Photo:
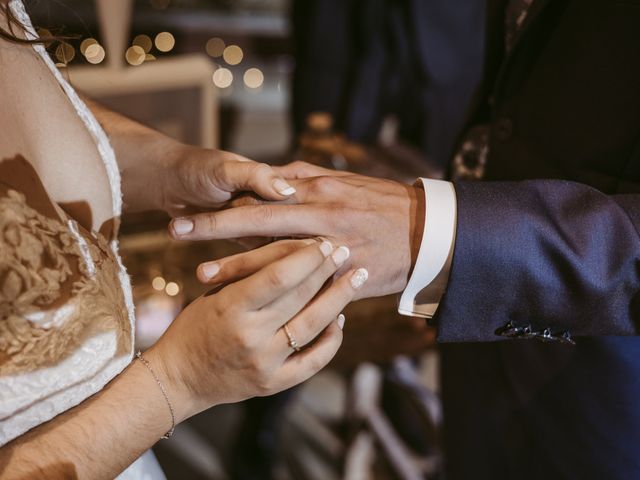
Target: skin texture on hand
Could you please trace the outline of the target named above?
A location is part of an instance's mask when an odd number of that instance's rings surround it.
[[[322,237],[337,245],[346,245],[350,250],[351,256],[344,269],[355,265],[365,267],[370,275],[367,285],[358,292],[357,298],[380,296],[399,292],[404,289],[418,253],[424,222],[424,195],[418,188],[391,181],[323,169],[299,162],[277,170],[298,190],[288,202],[245,204],[217,212],[203,213],[175,220],[169,228],[174,238],[187,240],[232,239],[247,237]],[[259,257],[249,252],[243,257],[236,258],[236,262],[251,262],[259,264]],[[219,278],[207,278],[202,266],[199,270],[201,280],[217,283]],[[175,227],[189,225],[188,232]],[[228,270],[230,279],[234,275]],[[267,252],[262,250],[260,256]]]
[[[183,215],[194,212],[219,208],[235,194],[245,192],[253,192],[268,200],[279,201],[287,198],[296,191],[270,167],[228,152],[200,148],[181,143],[161,133],[105,108],[95,102],[85,98],[87,104],[108,134],[115,153],[122,176],[122,188],[125,206],[130,211],[164,210],[173,215]]]
[[[162,193],[161,208],[174,217],[194,212],[221,208],[235,195],[242,192],[252,192],[267,200],[280,201],[287,199],[295,192],[294,188],[272,169],[269,165],[252,161],[244,157],[224,151],[210,150],[185,145],[181,145],[171,157],[175,160],[170,161],[163,170],[161,181]]]
[[[300,242],[284,256],[266,265],[255,273],[212,293],[200,297],[183,311],[148,355],[168,386],[169,396],[182,406],[177,415],[179,421],[214,405],[239,401],[255,396],[270,395],[291,387],[313,376],[333,358],[342,341],[341,312],[364,283],[359,280],[367,275],[362,269],[354,269],[325,289],[325,284],[348,259],[348,251],[343,248],[335,248],[327,242],[306,240]],[[285,329],[285,324],[301,351],[294,352]]]

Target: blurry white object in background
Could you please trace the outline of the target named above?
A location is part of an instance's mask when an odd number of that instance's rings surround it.
[[[97,6],[99,14],[99,21],[104,43],[106,47],[107,59],[108,66],[113,69],[123,68],[125,65],[124,56],[130,31],[133,0],[97,0]]]

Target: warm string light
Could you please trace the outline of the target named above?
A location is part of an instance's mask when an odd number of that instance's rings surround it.
[[[166,285],[165,289],[165,293],[170,296],[176,296],[180,292],[180,288],[178,284],[174,282],[170,282]]]
[[[224,40],[220,38],[215,37],[208,40],[205,46],[205,50],[208,55],[214,58],[218,58],[222,56],[226,47]]]
[[[106,54],[105,50],[101,45],[96,42],[88,45],[85,50],[84,55],[87,61],[92,64],[99,64],[103,62],[105,58]]]
[[[233,73],[229,69],[225,68],[217,68],[213,75],[213,83],[219,88],[223,89],[227,88],[231,86],[233,82]]]
[[[144,50],[141,46],[135,45],[128,48],[125,54],[125,58],[128,63],[133,66],[139,66],[144,62],[146,58],[146,54]]]
[[[230,65],[237,65],[241,63],[244,57],[244,53],[242,49],[237,45],[231,45],[224,48],[223,54],[223,58],[226,63]]]
[[[243,79],[245,84],[248,88],[255,89],[262,87],[264,80],[264,74],[260,69],[256,68],[249,68],[245,73]]]
[[[165,53],[170,51],[174,48],[175,44],[175,38],[171,33],[167,32],[162,32],[155,36],[155,45],[157,49],[161,52]]]
[[[153,278],[151,284],[153,289],[159,292],[163,292],[170,296],[175,296],[179,294],[180,290],[180,286],[175,282],[167,282],[162,276],[157,276]]]
[[[230,66],[235,66],[240,64],[244,59],[244,52],[240,46],[236,45],[227,45],[223,39],[218,37],[212,37],[205,43],[205,50],[208,55],[213,58],[223,58],[224,62]],[[213,75],[213,82],[215,86],[223,90],[223,95],[227,97],[230,92],[234,79],[234,73],[228,68],[222,67],[218,67]],[[263,86],[265,78],[261,69],[253,67],[247,69],[244,73],[242,78],[245,86],[252,90],[258,90]]]

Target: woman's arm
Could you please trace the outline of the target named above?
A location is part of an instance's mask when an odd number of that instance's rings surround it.
[[[277,244],[284,248],[271,255],[271,262],[255,273],[225,287],[218,292],[204,295],[187,307],[145,357],[167,392],[177,423],[212,406],[276,393],[306,380],[327,364],[335,354],[342,341],[342,321],[340,313],[366,281],[367,271],[351,269],[327,288],[322,288],[348,260],[349,252],[345,247],[335,249],[330,243],[311,240],[289,240]],[[172,427],[170,409],[154,376],[140,361],[136,361],[103,390],[74,408],[0,448],[0,471],[3,479],[50,478],[114,478]]]
[[[95,102],[84,98],[85,101],[107,133],[113,146],[122,175],[122,187],[126,207],[132,211],[163,210],[180,215],[186,206],[216,208],[231,198],[238,191],[250,191],[270,200],[284,200],[296,191],[280,176],[276,175],[268,165],[254,162],[235,154],[187,145],[103,107]]]
[[[39,426],[0,449],[0,477],[4,479],[53,478],[80,478],[103,479],[114,478],[171,428],[171,416],[169,408],[155,379],[140,361],[134,361],[129,367],[102,390],[79,405],[45,424]],[[189,401],[176,395],[177,390],[168,385],[166,377],[160,377],[169,390],[177,422],[193,414],[189,410]],[[144,356],[157,371],[161,364],[151,351]]]

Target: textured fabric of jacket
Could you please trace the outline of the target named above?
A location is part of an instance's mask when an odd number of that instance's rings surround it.
[[[640,259],[640,0],[536,0],[510,55],[504,59],[504,1],[488,1],[486,72],[469,126],[488,121],[492,126],[485,183],[458,183],[458,231],[449,285],[436,319],[443,353],[442,378],[446,420],[447,479],[640,479]],[[576,344],[539,341],[545,332],[553,336],[566,332]],[[505,329],[519,334],[520,339],[505,339]]]

